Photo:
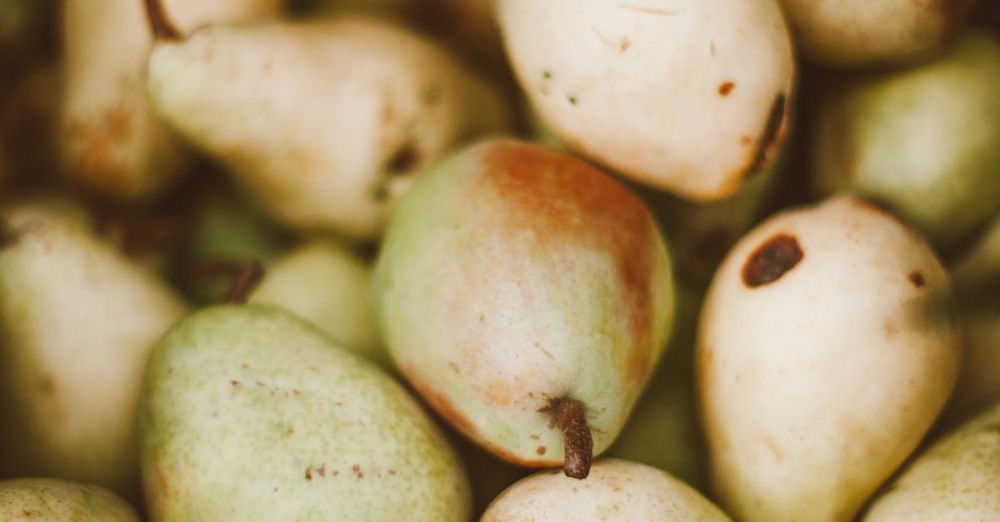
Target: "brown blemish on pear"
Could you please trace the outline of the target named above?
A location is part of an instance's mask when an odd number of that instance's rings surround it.
[[[797,265],[803,258],[804,254],[795,236],[787,234],[779,234],[774,236],[755,250],[747,259],[742,270],[742,279],[747,288],[755,288],[766,285],[778,280]]]

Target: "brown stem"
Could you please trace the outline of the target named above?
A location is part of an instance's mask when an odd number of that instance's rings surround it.
[[[245,304],[250,293],[263,277],[264,271],[263,266],[257,261],[251,261],[240,266],[237,270],[231,287],[226,297],[226,302],[233,304]]]
[[[168,41],[179,41],[183,39],[183,35],[171,21],[162,4],[162,0],[145,0],[146,11],[149,23],[155,40]]]
[[[569,398],[563,398],[554,403],[552,410],[555,419],[564,435],[564,473],[569,477],[579,479],[585,479],[589,474],[593,453],[593,445],[591,431],[587,423],[584,407],[579,401]]]

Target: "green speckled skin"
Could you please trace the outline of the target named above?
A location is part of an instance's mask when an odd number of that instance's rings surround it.
[[[547,409],[555,400],[567,397],[583,403],[592,432],[594,454],[599,454],[613,442],[662,354],[673,317],[674,291],[666,246],[648,211],[634,195],[607,175],[568,154],[511,140],[492,140],[473,145],[421,175],[400,202],[383,243],[373,285],[376,319],[393,359],[406,378],[439,413],[471,439],[504,459],[528,467],[560,466],[564,459],[563,438]]]
[[[309,520],[384,521],[416,520],[465,521],[469,515],[470,494],[464,471],[444,436],[406,391],[378,368],[334,344],[316,328],[277,307],[261,305],[224,305],[200,311],[177,324],[157,346],[149,366],[140,411],[143,479],[152,521],[304,521]]]
[[[937,247],[948,248],[965,238],[1000,208],[1000,87],[1000,42],[994,34],[972,30],[957,41],[950,51],[933,62],[915,68],[869,75],[840,86],[837,93],[824,103],[817,121],[811,157],[813,182],[819,191],[854,190],[883,202],[926,234]]]
[[[0,520],[7,522],[29,521],[34,522],[136,522],[140,520],[132,507],[123,500],[103,488],[52,479],[21,479],[0,482]]]
[[[864,522],[944,521],[951,522],[980,522],[1000,520],[1000,402],[920,454],[872,506]]]

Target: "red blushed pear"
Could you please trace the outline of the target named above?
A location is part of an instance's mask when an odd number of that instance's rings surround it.
[[[375,314],[391,355],[403,374],[430,405],[472,440],[506,460],[527,467],[563,466],[570,477],[586,478],[592,456],[602,453],[614,440],[662,354],[672,323],[674,292],[667,248],[649,212],[635,195],[603,172],[568,154],[512,140],[495,140],[473,145],[422,174],[398,204],[383,244],[374,279]]]

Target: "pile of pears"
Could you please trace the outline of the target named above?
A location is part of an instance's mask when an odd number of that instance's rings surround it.
[[[1000,9],[991,0],[810,2],[802,0],[3,0],[0,4],[0,520],[38,521],[733,521],[764,522],[1000,521]]]

